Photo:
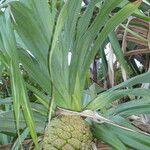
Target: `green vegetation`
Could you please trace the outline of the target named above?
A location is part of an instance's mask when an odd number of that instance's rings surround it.
[[[150,37],[149,34],[149,10],[150,6],[149,1],[145,2],[138,0],[131,2],[127,0],[44,0],[3,0],[0,5],[0,67],[1,73],[0,94],[0,149],[5,148],[14,150],[23,149],[42,149],[46,150],[50,149],[75,150],[90,149],[97,146],[95,140],[102,141],[117,150],[126,150],[129,148],[140,150],[149,150],[150,144],[150,137],[148,133],[137,128],[132,122],[133,116],[139,117],[150,113],[150,90],[147,85],[150,83],[149,60]],[[73,127],[73,131],[65,133],[65,129]],[[138,66],[136,61],[141,62],[142,66]],[[74,139],[66,137],[71,134]],[[51,140],[56,134],[58,138]],[[109,47],[109,52],[106,51],[106,47]],[[116,56],[115,63],[113,57]]]

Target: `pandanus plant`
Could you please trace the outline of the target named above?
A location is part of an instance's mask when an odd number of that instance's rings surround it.
[[[124,21],[131,15],[139,14],[137,9],[141,4],[140,0],[132,2],[119,0],[90,0],[84,8],[82,0],[71,0],[61,1],[53,0],[49,1],[43,0],[14,0],[12,1],[5,1],[0,5],[1,9],[0,18],[0,59],[5,68],[10,76],[12,97],[2,100],[1,102],[13,105],[13,108],[7,111],[3,111],[0,115],[0,132],[10,135],[15,139],[17,133],[18,137],[14,143],[12,149],[18,149],[19,145],[26,138],[31,136],[35,149],[53,150],[57,149],[66,150],[87,150],[94,149],[94,138],[100,139],[110,145],[115,149],[121,150],[125,150],[129,147],[136,149],[141,149],[148,150],[150,146],[150,138],[148,134],[134,127],[127,118],[132,115],[149,113],[150,94],[149,89],[133,88],[134,85],[150,82],[150,73],[145,73],[134,77],[116,86],[104,91],[99,94],[92,92],[87,85],[86,80],[89,73],[90,65],[98,51],[104,56],[104,46],[109,42],[115,42],[118,47],[117,39],[113,31],[118,25]],[[117,50],[117,58],[124,69],[131,71],[119,47]],[[125,96],[131,96],[132,101],[114,106],[112,102]],[[37,100],[30,101],[28,91],[32,92]],[[44,134],[41,143],[38,142],[38,136]],[[28,75],[28,81],[24,77],[24,72]]]

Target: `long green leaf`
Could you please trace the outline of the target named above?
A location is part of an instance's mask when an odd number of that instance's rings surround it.
[[[6,112],[0,112],[0,132],[3,133],[9,133],[15,136],[16,136],[16,131],[17,133],[16,126],[16,120],[14,115],[14,111],[8,111]],[[36,129],[35,127],[36,132],[42,134],[44,131],[45,127],[47,123],[47,117],[45,115],[41,115],[39,112],[35,111],[34,110],[33,115],[35,119]],[[26,122],[25,120],[22,112],[20,112],[20,116],[19,121],[20,129],[22,130],[26,128]],[[34,105],[33,108],[35,108]]]
[[[146,72],[146,73],[141,74],[129,79],[130,80],[124,81],[126,82],[123,82],[116,86],[111,88],[111,89],[108,90],[111,91],[121,88],[127,87],[131,87],[138,84],[145,83],[149,83],[150,81],[150,72]]]
[[[30,54],[25,49],[19,48],[18,49],[18,50],[20,61],[27,72],[29,77],[34,80],[34,82],[38,84],[46,93],[50,94],[51,89],[50,84],[50,77],[47,69],[41,68],[43,66],[41,66],[39,61],[37,61],[37,59]]]
[[[127,149],[124,145],[112,131],[112,130],[107,127],[108,126],[100,125],[102,126],[95,124],[94,124],[93,128],[94,132],[93,132],[96,137],[101,140],[107,143],[112,146],[115,150],[127,150]]]
[[[140,88],[137,88],[133,89],[126,89],[122,90],[108,91],[104,92],[98,96],[87,105],[87,108],[89,108],[93,110],[94,110],[105,107],[111,104],[111,102],[116,101],[114,100],[119,100],[121,98],[125,96],[139,96],[143,97],[148,98],[150,97],[150,90],[148,89]]]
[[[81,37],[86,31],[87,30],[90,23],[90,21],[92,17],[95,6],[99,1],[100,0],[92,0],[89,4],[87,9],[86,9],[84,13],[79,19],[77,27],[77,37],[76,35],[77,39]]]
[[[20,136],[20,140],[18,137],[17,139],[14,143],[12,147],[12,150],[18,150],[20,146],[20,142],[23,142],[26,137],[27,139],[27,137],[29,133],[29,131],[27,127],[21,134]]]
[[[112,120],[118,124],[119,124],[125,127],[129,128],[133,130],[132,132],[130,131],[107,124],[101,124],[99,125],[94,123],[95,130],[94,135],[95,133],[96,137],[101,139],[109,144],[114,148],[119,150],[122,149],[128,149],[126,148],[129,147],[130,147],[134,149],[141,150],[148,150],[150,145],[149,139],[150,141],[150,136],[145,135],[138,132],[138,129],[137,129],[123,118],[118,116],[117,116],[112,119]],[[128,147],[125,148],[124,145],[125,145]]]
[[[126,68],[127,73],[130,73],[131,72],[131,68],[129,67],[128,63],[125,58],[120,46],[119,42],[114,32],[111,32],[109,35],[109,39],[112,45],[114,53],[115,53],[116,57],[121,65],[121,67],[122,65],[125,70]]]
[[[122,22],[129,16],[140,6],[141,2],[141,1],[138,0],[132,3],[130,3],[125,6],[117,13],[111,18],[108,21],[105,25],[103,29],[96,40],[93,49],[92,47],[92,51],[89,51],[89,52],[86,57],[85,60],[84,64],[84,68],[86,68],[90,65],[89,60],[93,59],[96,53],[99,49],[99,48],[107,37],[110,32],[115,29],[115,28],[118,24]]]
[[[21,73],[19,69],[19,59],[18,57],[16,45],[15,38],[13,31],[10,17],[9,12],[11,10],[7,9],[5,12],[5,16],[1,16],[0,18],[1,26],[0,31],[5,48],[6,52],[7,50],[10,58],[9,66],[10,64],[10,70],[12,85],[12,91],[14,107],[15,113],[16,123],[18,131],[18,135],[19,133],[19,128],[20,106],[22,106],[22,110],[23,110],[26,121],[30,131],[31,135],[36,146],[37,147],[38,147],[37,136],[35,130],[34,131],[35,126],[34,121],[31,110],[26,93],[26,92],[23,79],[22,78]]]
[[[106,1],[105,1],[102,8],[99,13],[90,26],[84,34],[80,37],[76,39],[72,52],[72,57],[70,67],[70,74],[69,72],[70,78],[70,86],[69,84],[70,90],[70,94],[74,93],[74,87],[75,83],[77,80],[77,76],[79,76],[81,88],[82,89],[85,82],[85,77],[90,65],[91,64],[94,57],[90,58],[91,59],[86,60],[86,55],[89,51],[93,52],[93,46],[91,49],[91,44],[93,44],[93,40],[95,39],[98,34],[98,33],[105,23],[107,18],[108,18],[109,13],[117,6],[117,4],[121,2],[120,0],[108,0]],[[87,67],[86,65],[85,67],[84,63],[88,63]],[[101,46],[100,44],[99,46]],[[79,29],[79,26],[78,27]]]
[[[42,91],[40,91],[33,86],[32,86],[28,84],[26,84],[28,89],[32,91],[37,98],[40,103],[42,104],[48,109],[50,101],[49,103],[50,100],[50,97],[45,95]]]
[[[71,97],[69,94],[69,75],[68,68],[69,70],[68,61],[68,52],[71,50],[69,49],[73,41],[75,32],[76,24],[78,17],[81,5],[81,0],[77,0],[76,2],[72,0],[66,2],[61,10],[61,11],[58,17],[53,38],[49,60],[51,75],[52,81],[57,92],[61,95],[62,99],[58,100],[60,104],[60,101],[65,101],[61,103],[65,103],[66,107],[71,106]],[[64,33],[62,33],[62,31],[64,28]],[[57,80],[60,78],[62,80]]]
[[[110,115],[114,115],[119,114],[119,115],[127,117],[131,115],[136,115],[145,114],[149,114],[150,112],[150,102],[149,98],[145,99],[141,98],[143,99],[134,100],[121,104],[109,110],[108,114]]]

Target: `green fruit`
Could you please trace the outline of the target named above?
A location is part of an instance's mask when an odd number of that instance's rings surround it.
[[[47,127],[45,131],[45,133],[43,141],[43,149],[46,150],[89,150],[91,149],[92,141],[92,133],[91,133],[89,125],[79,116],[62,116],[60,117],[54,118]]]

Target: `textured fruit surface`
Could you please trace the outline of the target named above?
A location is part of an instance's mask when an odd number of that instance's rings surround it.
[[[91,133],[89,125],[79,116],[60,116],[62,117],[54,118],[47,127],[45,131],[45,133],[43,141],[43,149],[46,150],[89,150],[91,149],[92,137],[92,133]]]

